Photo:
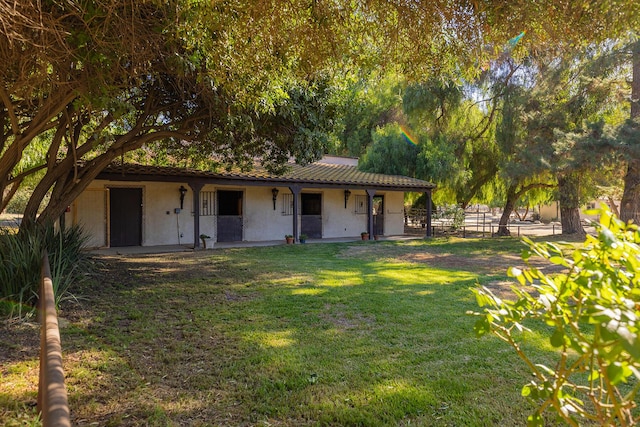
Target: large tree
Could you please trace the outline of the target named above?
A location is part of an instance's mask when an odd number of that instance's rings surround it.
[[[276,163],[292,154],[306,162],[319,154],[316,138],[286,138],[256,137],[260,118],[289,114],[291,89],[317,78],[323,70],[350,67],[387,67],[414,78],[430,77],[453,70],[464,70],[470,76],[484,59],[498,54],[487,47],[502,44],[512,36],[513,28],[528,30],[526,47],[533,49],[555,44],[559,46],[611,36],[621,28],[638,23],[638,8],[631,1],[618,4],[548,0],[534,3],[450,2],[288,1],[246,1],[196,2],[189,0],[147,1],[103,0],[0,2],[0,106],[0,205],[2,209],[23,179],[37,170],[45,171],[26,208],[25,223],[34,221],[45,193],[52,195],[39,220],[52,220],[110,161],[158,140],[202,142],[203,152],[222,153],[228,163],[260,155]],[[21,162],[27,149],[43,137],[48,142],[42,163],[30,169]],[[310,134],[306,124],[295,119],[302,127],[291,131]]]
[[[315,134],[325,122],[322,102],[326,86],[318,74],[300,81],[286,64],[291,58],[285,55],[268,60],[250,57],[232,67],[233,58],[224,57],[235,50],[235,36],[215,34],[219,18],[225,18],[229,27],[237,16],[223,11],[211,17],[209,32],[213,40],[223,38],[213,53],[202,50],[212,46],[196,45],[197,33],[190,34],[183,21],[192,19],[182,2],[129,2],[109,0],[103,2],[4,4],[4,34],[0,41],[0,56],[8,67],[0,70],[3,84],[0,88],[2,134],[0,141],[0,207],[4,208],[24,178],[40,170],[45,170],[25,209],[24,224],[34,222],[44,196],[50,194],[50,201],[40,214],[40,222],[52,221],[111,161],[129,152],[159,141],[197,145],[200,152],[229,164],[245,163],[257,155],[266,163],[275,166],[294,156],[303,162],[315,159],[323,152],[322,138]],[[24,161],[24,155],[36,140],[48,140],[38,165]],[[220,67],[209,61],[224,60],[224,66],[233,76],[222,76]],[[182,157],[194,151],[183,150]],[[262,41],[260,50],[268,51]]]
[[[627,148],[631,154],[627,164],[627,168],[624,180],[624,191],[621,202],[621,208],[620,217],[625,221],[632,221],[640,225],[640,145],[638,141],[640,132],[640,37],[631,45],[630,53],[632,68],[630,107],[630,119],[627,129],[627,134],[636,134],[629,139],[630,144]],[[640,36],[636,34],[636,38]]]
[[[549,157],[552,141],[536,138],[530,133],[530,120],[538,115],[540,106],[533,97],[535,68],[516,64],[512,61],[506,61],[498,68],[492,89],[493,96],[498,99],[500,110],[496,134],[496,160],[498,171],[497,185],[503,187],[503,212],[499,222],[498,235],[509,235],[508,224],[510,216],[517,207],[519,201],[531,190],[552,186],[548,162],[543,159]]]

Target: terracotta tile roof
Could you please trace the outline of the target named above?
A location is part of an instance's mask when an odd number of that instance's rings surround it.
[[[335,164],[314,163],[305,166],[290,164],[288,170],[281,175],[274,174],[259,166],[249,171],[204,171],[184,168],[149,166],[135,164],[111,165],[104,170],[97,178],[102,179],[116,179],[120,180],[135,179],[143,179],[154,180],[154,178],[176,178],[170,180],[195,180],[203,182],[212,181],[248,181],[247,184],[253,183],[260,185],[289,185],[294,184],[318,186],[342,186],[401,190],[408,191],[424,191],[434,189],[436,185],[426,181],[403,176],[374,173],[360,171],[355,166]]]

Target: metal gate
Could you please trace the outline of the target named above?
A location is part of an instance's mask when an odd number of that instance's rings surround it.
[[[242,191],[233,191],[217,190],[218,201],[217,205],[218,209],[217,226],[217,242],[231,242],[243,240],[243,216],[242,211],[243,199],[243,195]]]
[[[305,234],[310,238],[322,238],[322,218],[321,214],[322,210],[322,194],[314,193],[309,194],[303,193],[301,196],[301,234]]]
[[[374,196],[373,201],[373,231],[374,235],[380,236],[384,235],[384,196]]]

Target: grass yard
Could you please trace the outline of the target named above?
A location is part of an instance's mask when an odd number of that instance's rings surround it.
[[[425,241],[288,245],[151,256],[100,258],[100,277],[91,285],[74,292],[84,297],[78,305],[66,304],[61,314],[66,326],[61,330],[70,406],[74,425],[298,426],[303,425],[377,426],[453,426],[524,425],[532,408],[519,394],[530,375],[511,348],[492,337],[476,339],[472,330],[475,319],[464,312],[478,309],[470,289],[478,282],[504,292],[507,265],[521,265],[518,253],[524,247],[516,240],[436,239]],[[31,325],[0,326],[0,417],[10,425],[30,425],[37,388],[37,330]],[[546,341],[533,333],[526,343],[546,358],[550,351]]]

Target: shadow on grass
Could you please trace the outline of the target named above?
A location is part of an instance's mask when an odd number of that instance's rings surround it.
[[[477,340],[473,335],[473,319],[463,313],[476,307],[468,288],[483,278],[463,265],[447,269],[406,261],[404,255],[429,251],[429,243],[408,245],[379,243],[286,246],[131,258],[104,258],[103,277],[91,287],[82,290],[87,299],[81,306],[66,306],[62,313],[73,325],[62,332],[72,416],[76,425],[169,425],[254,425],[259,423],[285,425],[507,425],[522,424],[531,408],[518,396],[520,388],[527,380],[527,372],[518,366],[517,358],[493,339]],[[368,249],[352,257],[352,247]]]

